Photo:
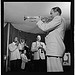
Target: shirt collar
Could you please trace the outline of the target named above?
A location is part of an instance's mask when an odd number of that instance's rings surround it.
[[[41,40],[40,42],[36,41],[36,43],[41,44]]]
[[[41,42],[37,41],[35,42],[39,43]]]
[[[17,43],[13,42],[14,45]]]

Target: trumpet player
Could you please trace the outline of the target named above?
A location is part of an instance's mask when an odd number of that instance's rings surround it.
[[[17,70],[17,72],[21,70],[20,66],[21,68],[21,61],[19,49],[19,42],[18,37],[14,37],[14,39],[12,43],[10,43],[8,47],[10,51],[10,64],[11,70],[12,72],[16,72]]]
[[[64,18],[61,17],[61,13],[62,13],[61,9],[59,7],[55,7],[51,9],[50,14],[52,16],[52,20],[51,21],[47,23],[45,21],[45,23],[41,20],[36,20],[37,23],[36,24],[40,29],[46,32],[49,32],[47,36],[45,38],[46,45],[46,49],[47,63],[47,72],[63,72],[62,59],[65,49],[65,46],[63,40],[64,40],[64,36],[66,27],[65,26],[65,22]]]

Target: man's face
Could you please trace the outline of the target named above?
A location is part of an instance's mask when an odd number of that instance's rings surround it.
[[[58,15],[58,12],[54,12],[52,8],[50,12],[50,16],[54,17],[53,18]]]
[[[16,38],[15,36],[15,42],[19,41],[18,40],[17,36]]]
[[[37,36],[37,41],[41,41],[41,36]]]
[[[26,50],[24,50],[24,54],[26,54]]]
[[[25,44],[25,41],[23,40],[22,39],[21,44]]]

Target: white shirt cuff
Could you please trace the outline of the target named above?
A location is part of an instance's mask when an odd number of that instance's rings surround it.
[[[43,23],[40,19],[36,24],[37,25],[39,25]]]

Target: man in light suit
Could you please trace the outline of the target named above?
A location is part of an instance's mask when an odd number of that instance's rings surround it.
[[[10,56],[10,63],[11,71],[20,71],[21,65],[21,61],[19,49],[18,44],[19,46],[19,42],[17,37],[15,37],[13,43],[9,44]]]
[[[39,34],[37,37],[37,41],[32,43],[31,51],[33,52],[33,56],[34,64],[34,68],[36,72],[41,72],[45,71],[46,67],[45,69],[45,55],[46,47],[44,43],[42,42],[41,41],[41,36]],[[43,66],[43,67],[42,68],[42,66]]]
[[[65,46],[63,40],[64,40],[64,36],[66,27],[65,26],[65,22],[64,18],[61,17],[61,13],[62,13],[60,8],[59,7],[55,7],[51,9],[50,15],[53,19],[48,23],[44,22],[41,20],[37,21],[36,25],[42,30],[46,32],[48,31],[49,32],[47,36],[45,37],[46,47],[47,62],[47,72],[63,72],[62,62],[62,58],[65,50]]]

